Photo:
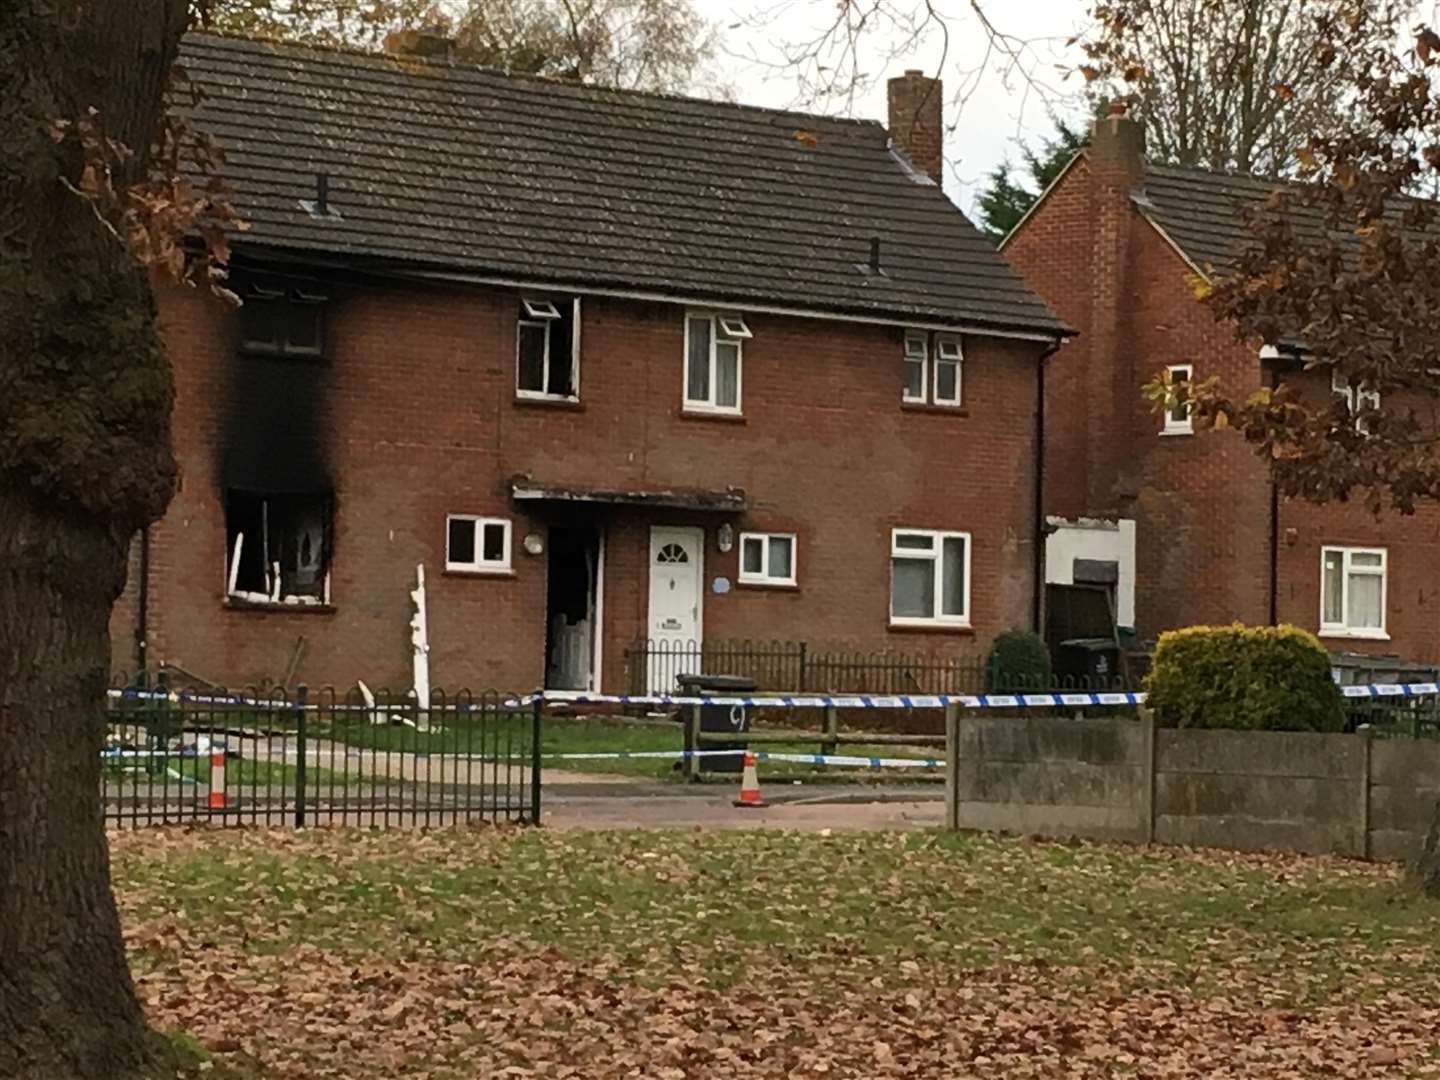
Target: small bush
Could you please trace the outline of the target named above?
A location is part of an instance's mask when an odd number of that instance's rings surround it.
[[[1294,626],[1246,627],[1237,623],[1231,626],[1196,626],[1161,634],[1145,684],[1149,705],[1164,726],[1224,729],[1298,731],[1341,731],[1345,724],[1342,696],[1332,677],[1328,655],[1315,636]]]
[[[1052,673],[1049,653],[1042,639],[1032,631],[1013,629],[1002,632],[995,638],[985,664],[986,691],[1038,690],[1049,687]]]

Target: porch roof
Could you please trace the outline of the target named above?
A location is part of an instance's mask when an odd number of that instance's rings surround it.
[[[512,495],[516,501],[527,502],[585,503],[695,510],[738,514],[747,508],[746,494],[742,489],[728,488],[723,490],[678,488],[648,489],[614,489],[540,483],[523,477],[512,481]]]

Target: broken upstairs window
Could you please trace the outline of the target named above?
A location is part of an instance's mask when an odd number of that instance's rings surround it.
[[[227,566],[227,595],[250,602],[313,605],[328,604],[333,501],[329,494],[312,495],[298,494],[271,495],[232,490],[226,493]]]
[[[579,321],[579,299],[571,297],[554,299],[522,298],[517,331],[517,393],[523,397],[576,399],[578,394]]]
[[[312,290],[295,287],[274,287],[257,283],[244,290],[243,303],[239,311],[241,351],[250,354],[282,356],[319,357],[323,351],[322,314],[326,297]]]

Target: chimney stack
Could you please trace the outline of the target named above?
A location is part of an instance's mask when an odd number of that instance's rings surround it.
[[[383,45],[384,52],[390,56],[429,59],[451,62],[455,59],[456,41],[447,34],[443,26],[435,25],[418,29],[400,30],[393,31],[386,35]]]
[[[1133,187],[1142,187],[1145,171],[1145,138],[1143,124],[1128,116],[1125,102],[1117,101],[1110,104],[1107,115],[1094,121],[1089,149],[1089,157],[1094,167],[1108,174],[1128,177]]]
[[[921,70],[912,69],[888,81],[888,128],[892,144],[905,153],[915,167],[940,185],[942,179],[943,157],[943,88],[940,80],[928,77]]]

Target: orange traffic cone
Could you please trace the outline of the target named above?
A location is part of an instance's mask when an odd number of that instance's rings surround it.
[[[763,800],[759,787],[755,758],[752,752],[746,751],[743,760],[743,770],[741,787],[738,798],[734,800],[735,807],[762,808],[770,805]]]

